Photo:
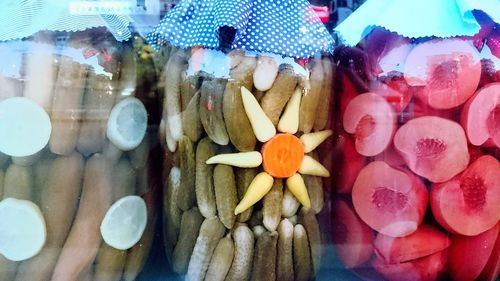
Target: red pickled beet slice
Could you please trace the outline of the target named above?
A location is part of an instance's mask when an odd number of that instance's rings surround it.
[[[464,131],[458,123],[443,118],[430,116],[412,119],[398,129],[394,137],[394,144],[395,148],[403,158],[410,169],[416,174],[436,183],[447,181],[465,169],[469,162],[469,156],[466,138]]]
[[[461,122],[471,144],[478,146],[485,145],[490,139],[494,146],[500,147],[500,83],[491,83],[477,91],[473,97],[466,103],[462,112],[462,117]]]
[[[392,237],[402,237],[410,234],[417,230],[423,219],[428,201],[428,191],[420,180],[409,172],[400,171],[391,167],[384,162],[380,161],[375,161],[370,163],[361,170],[353,186],[352,195],[352,199],[355,210],[362,220],[371,227],[379,232]]]
[[[434,39],[418,45],[410,52],[405,63],[404,76],[410,86],[423,86],[424,90],[420,98],[434,108],[443,109],[447,109],[455,107],[463,103],[473,94],[479,83],[481,72],[481,65],[478,51],[468,42],[460,39]]]
[[[378,234],[375,240],[374,244],[377,255],[383,259],[387,263],[400,263],[416,259],[439,252],[447,248],[450,244],[449,238],[442,232],[436,228],[429,225],[421,225],[415,232],[407,236],[396,238],[381,234]]]
[[[396,112],[400,112],[404,110],[408,105],[410,101],[413,96],[413,92],[408,85],[400,72],[392,73],[388,76],[381,78],[381,80],[375,80],[370,83],[370,91],[375,93],[385,98],[388,103],[393,107]]]
[[[433,185],[430,194],[430,202],[432,211],[435,218],[438,223],[449,231],[463,235],[472,236],[479,234],[494,226],[500,219],[500,163],[494,157],[487,155],[483,155],[470,165],[463,173],[444,183]]]
[[[338,193],[350,193],[355,180],[358,175],[360,170],[365,166],[365,158],[359,154],[356,150],[353,142],[347,134],[341,134],[338,141],[337,145],[341,155],[336,163],[341,163],[338,167],[338,173],[336,179],[335,191]]]
[[[381,259],[377,257],[372,262],[373,267],[385,277],[389,281],[434,281],[443,270],[445,268],[447,257],[446,251],[442,251],[437,253],[418,259],[402,263],[396,263],[394,264],[386,263]]]
[[[495,243],[497,239],[499,230],[499,223],[496,226],[476,236],[465,236],[457,235],[452,237],[452,244],[449,249],[449,257],[448,262],[451,276],[457,281],[464,281],[475,280],[480,274],[485,267],[494,249]]]
[[[368,156],[373,156],[378,154],[385,150],[390,143],[395,129],[396,117],[394,111],[390,105],[384,98],[374,93],[369,92],[357,96],[349,103],[343,116],[343,126],[346,132],[354,135],[356,149],[361,155]]]
[[[374,235],[372,229],[363,222],[356,214],[350,204],[343,200],[339,200],[334,203],[332,231],[333,242],[336,252],[340,259],[347,268],[354,268],[368,261],[372,255],[373,251],[373,245]]]

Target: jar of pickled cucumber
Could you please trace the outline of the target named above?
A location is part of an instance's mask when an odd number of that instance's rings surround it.
[[[500,26],[493,16],[476,10],[473,18],[477,26],[472,34],[457,34],[453,37],[417,37],[386,26],[374,28],[355,46],[340,46],[334,56],[337,64],[338,118],[336,124],[338,135],[335,160],[339,168],[335,173],[334,190],[337,199],[334,203],[332,229],[335,248],[341,264],[367,280],[379,279],[390,280],[494,280],[498,278],[500,214],[500,114]],[[445,32],[436,27],[432,33],[438,35]]]
[[[233,51],[227,55],[210,49],[191,49],[192,53],[174,48],[165,70],[165,96],[163,124],[166,147],[172,150],[173,167],[168,171],[164,195],[164,221],[166,250],[174,272],[182,275],[186,274],[186,279],[226,280],[260,280],[266,276],[284,280],[297,278],[305,280],[316,275],[321,265],[321,241],[319,215],[324,208],[325,202],[323,181],[329,178],[331,165],[328,154],[317,153],[330,146],[328,140],[332,134],[329,107],[331,100],[332,72],[334,68],[331,60],[327,57],[314,58],[304,67],[291,60],[281,60],[272,56],[250,56],[241,51]],[[172,111],[178,113],[179,120],[171,121],[176,115],[168,115]],[[203,61],[218,61],[211,66]],[[197,72],[191,72],[197,65],[201,67]],[[196,61],[199,56],[201,63]]]
[[[158,193],[154,166],[157,125],[157,110],[149,105],[158,103],[155,88],[142,86],[144,80],[157,81],[148,48],[138,35],[120,43],[105,27],[75,32],[40,31],[31,36],[0,42],[0,280],[135,280],[149,255],[154,235]]]
[[[327,188],[332,166],[332,93],[335,67],[327,51],[333,41],[306,1],[279,1],[280,6],[270,1],[200,1],[197,6],[191,1],[182,1],[162,21],[149,39],[154,44],[169,42],[160,49],[169,55],[161,77],[164,90],[163,117],[160,125],[161,139],[168,154],[170,168],[164,167],[163,229],[166,253],[172,271],[184,280],[308,280],[319,276],[325,264],[322,253],[327,246],[322,234],[329,228],[329,200]],[[283,30],[278,39],[276,30]],[[212,14],[216,24],[209,22]]]

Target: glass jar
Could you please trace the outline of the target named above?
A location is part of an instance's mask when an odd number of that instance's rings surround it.
[[[0,280],[135,280],[149,255],[154,235],[157,210],[157,173],[152,162],[158,153],[156,132],[158,121],[157,110],[151,106],[158,103],[156,89],[143,86],[143,81],[152,81],[151,85],[156,85],[156,75],[148,49],[139,36],[120,43],[104,28],[94,28],[79,32],[40,32],[21,40],[0,42],[2,62],[0,68],[0,187]]]
[[[164,241],[167,256],[173,271],[189,280],[308,280],[318,275],[322,264],[322,251],[326,245],[322,235],[329,226],[329,198],[324,188],[330,176],[332,144],[332,114],[334,66],[330,57],[320,56],[301,63],[289,58],[267,54],[254,54],[240,50],[233,50],[227,53],[215,50],[195,47],[187,50],[174,47],[165,47],[170,55],[163,74],[165,91],[161,138],[169,155],[171,168],[165,168],[164,205]]]
[[[500,200],[500,118],[500,54],[498,50],[498,24],[492,24],[473,37],[409,39],[380,28],[373,29],[356,47],[339,47],[334,54],[337,65],[338,117],[336,124],[338,139],[334,161],[339,165],[334,178],[335,201],[333,211],[333,239],[337,255],[344,266],[368,281],[383,278],[389,280],[494,280],[498,277]]]

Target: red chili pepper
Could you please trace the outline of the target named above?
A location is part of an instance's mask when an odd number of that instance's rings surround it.
[[[97,54],[97,50],[95,49],[87,49],[89,50],[85,50],[83,54],[84,58],[87,59]]]
[[[112,60],[112,55],[109,55],[105,49],[104,49],[100,51],[102,52],[101,53],[104,57],[107,63],[108,62]]]
[[[209,96],[209,98],[207,102],[207,110],[210,111],[212,110],[213,106],[212,98]]]

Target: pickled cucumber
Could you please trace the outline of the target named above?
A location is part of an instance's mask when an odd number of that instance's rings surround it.
[[[179,237],[178,241],[175,247],[173,252],[172,263],[172,267],[175,272],[181,274],[185,274],[188,266],[190,257],[194,248],[203,219],[198,209],[196,207],[183,213],[180,226]]]
[[[234,256],[234,245],[233,241],[230,236],[225,236],[227,237],[221,239],[215,249],[208,268],[206,275],[205,280],[216,281],[223,281],[225,278],[231,266]]]
[[[176,202],[178,206],[181,210],[186,211],[193,207],[195,204],[196,197],[195,190],[195,155],[192,142],[186,136],[182,136],[179,140],[177,153],[179,157],[180,161],[180,173],[181,171],[180,187],[177,193],[177,198]]]
[[[214,182],[214,186],[216,202],[217,206],[218,216],[226,228],[231,229],[235,223],[236,217],[234,213],[234,210],[237,204],[237,196],[236,183],[233,170],[231,166],[219,164],[215,166],[213,174]]]
[[[321,237],[319,225],[315,215],[312,210],[307,211],[304,209],[302,209],[299,215],[299,223],[304,226],[307,233],[307,236],[311,253],[311,260],[313,267],[313,271],[314,277],[318,273],[321,263],[321,253],[322,249],[321,242]]]
[[[295,280],[300,281],[305,281],[309,280],[312,276],[312,269],[310,248],[307,233],[305,229],[301,224],[297,224],[294,228],[293,245],[293,256],[294,266]]]
[[[182,126],[184,130],[184,134],[192,141],[195,142],[199,140],[203,133],[203,129],[202,124],[200,118],[199,110],[200,92],[196,92],[187,105],[185,111],[182,112]]]
[[[177,195],[181,186],[180,181],[181,175],[181,170],[177,167],[172,167],[169,174],[167,179],[166,186],[163,197],[163,202],[164,234],[165,249],[167,258],[170,260],[173,252],[174,246],[177,243],[181,221],[182,211],[177,204]]]
[[[273,186],[263,199],[263,224],[267,230],[271,231],[275,231],[279,224],[281,219],[281,210],[283,195],[283,183],[281,179],[275,179],[273,185]]]
[[[299,121],[299,131],[304,133],[308,133],[312,131],[318,110],[318,105],[324,101],[321,95],[322,91],[324,75],[323,67],[322,63],[320,59],[315,59],[313,64],[309,81],[311,86],[310,90],[305,93],[302,98],[300,106]]]
[[[181,100],[180,93],[181,73],[187,61],[186,62],[185,52],[179,49],[172,54],[165,67],[165,86],[164,90],[165,94],[163,108],[164,109],[163,116],[168,133],[169,131],[173,142],[177,142],[182,137],[183,133],[181,118]]]
[[[226,84],[226,79],[214,78],[212,79],[206,79],[202,82],[199,109],[201,122],[207,135],[216,143],[220,145],[227,145],[229,142],[229,138],[224,121],[222,109],[223,100]]]
[[[276,127],[280,117],[289,99],[290,99],[294,92],[298,82],[298,78],[295,74],[292,67],[288,64],[280,65],[280,70],[278,75],[271,89],[267,91],[260,101],[261,106],[264,111],[269,118]]]
[[[258,170],[255,168],[236,168],[237,191],[238,195],[238,199],[240,202],[243,198],[250,184],[258,173]],[[245,222],[249,220],[252,214],[253,206],[251,206],[245,211],[237,215],[237,222]]]
[[[230,72],[231,79],[227,82],[223,99],[223,111],[227,132],[232,143],[240,151],[249,151],[253,150],[256,144],[256,139],[252,127],[243,107],[243,102],[241,96],[241,91],[240,87],[243,86],[250,90],[253,86],[253,74],[256,64],[255,58],[251,57],[246,57],[240,62],[241,63]]]
[[[213,165],[206,164],[206,161],[216,153],[216,145],[208,137],[204,137],[198,144],[196,152],[196,174],[195,178],[196,188],[196,201],[201,214],[205,217],[208,218],[215,216],[217,211],[213,181]]]
[[[249,280],[252,268],[254,253],[254,247],[255,241],[253,232],[250,229],[246,224],[239,224],[234,230],[232,234],[235,246],[234,258],[232,262],[231,266],[225,280],[228,281],[244,281]]]
[[[278,236],[277,232],[269,232],[267,231],[260,235],[257,239],[251,279],[255,281],[276,280],[276,262],[277,246]]]
[[[291,222],[287,219],[283,219],[280,223],[278,227],[278,236],[279,234],[277,245],[277,263],[276,267],[277,275],[277,280],[290,281],[294,281],[293,255],[293,239],[294,227]]]
[[[189,262],[188,269],[185,279],[187,281],[200,281],[204,280],[212,255],[220,239],[223,237],[225,228],[224,226],[217,217],[213,217],[204,220],[200,228],[199,234]]]
[[[320,101],[318,104],[317,111],[314,123],[314,131],[319,131],[325,129],[329,119],[330,109],[333,105],[331,104],[334,84],[335,65],[328,57],[322,58],[322,64],[324,73],[322,87],[320,97]]]

